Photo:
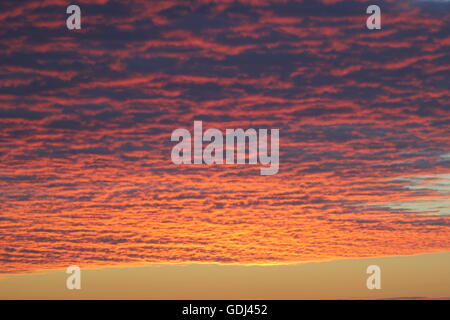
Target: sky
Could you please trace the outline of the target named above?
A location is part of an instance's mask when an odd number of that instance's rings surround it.
[[[361,1],[319,0],[304,1],[228,0],[169,1],[75,1],[81,8],[81,30],[67,30],[66,0],[20,1],[2,0],[0,12],[0,274],[17,274],[62,269],[74,264],[83,268],[124,267],[140,264],[211,263],[222,265],[272,265],[331,260],[411,255],[450,251],[450,97],[450,3],[446,1],[378,1],[382,14],[382,30],[366,29],[366,8],[373,2]],[[171,160],[171,133],[179,127],[192,131],[194,120],[202,120],[204,129],[257,128],[280,129],[280,169],[276,175],[260,176],[260,165],[175,165]]]
[[[33,274],[0,276],[0,299],[124,299],[141,300],[145,299],[158,300],[279,300],[356,299],[360,300],[377,299],[418,300],[431,299],[450,300],[450,275],[448,268],[450,261],[450,252],[410,256],[339,260],[320,262],[310,262],[299,264],[263,266],[259,265],[247,266],[237,265],[199,264],[153,264],[144,266],[124,267],[111,267],[95,269],[81,269],[81,290],[67,290],[65,285],[67,274],[56,270],[41,272]],[[368,290],[366,286],[367,275],[366,271],[367,265],[378,265],[381,269],[381,290]]]

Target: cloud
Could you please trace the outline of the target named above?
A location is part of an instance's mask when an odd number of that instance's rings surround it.
[[[449,11],[438,9],[447,4],[419,5],[415,2],[383,1],[383,29],[374,33],[365,28],[366,1],[194,1],[188,5],[175,1],[133,1],[123,4],[116,1],[82,1],[83,28],[73,33],[65,28],[65,1],[49,0],[40,2],[3,1],[0,50],[0,202],[5,218],[0,220],[5,242],[0,251],[4,271],[52,268],[77,259],[91,265],[143,262],[180,262],[193,261],[255,263],[290,262],[448,250],[448,212],[449,132]],[[170,133],[178,127],[192,128],[193,120],[202,120],[206,128],[280,128],[280,172],[270,178],[258,176],[258,166],[244,165],[216,166],[174,166],[170,160]],[[11,248],[34,250],[11,256]]]

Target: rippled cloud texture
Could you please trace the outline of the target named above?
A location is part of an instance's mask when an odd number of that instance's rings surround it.
[[[450,142],[450,3],[441,1],[380,1],[383,29],[370,31],[366,29],[366,9],[370,2],[330,0],[298,1],[115,1],[101,0],[77,1],[82,13],[82,30],[69,31],[66,27],[66,0],[23,1],[0,1],[0,272],[18,272],[74,265],[91,266],[151,262],[283,263],[339,258],[410,254],[449,250]],[[280,128],[280,173],[272,176],[259,176],[259,165],[173,165],[170,159],[172,130],[182,127],[192,130],[193,120],[202,120],[205,128]]]

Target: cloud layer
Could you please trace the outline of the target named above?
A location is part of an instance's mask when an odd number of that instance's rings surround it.
[[[330,0],[314,1],[193,1],[189,5],[183,1],[78,1],[82,11],[82,30],[68,31],[65,25],[65,0],[26,1],[2,1],[0,39],[0,272],[14,272],[79,264],[88,266],[149,262],[176,262],[271,263],[418,253],[450,249],[448,205],[449,189],[436,187],[448,183],[450,143],[450,108],[449,99],[450,67],[450,4],[445,2],[387,1],[381,2],[383,30],[368,31],[365,26],[367,2]],[[280,172],[274,176],[260,177],[258,165],[176,166],[170,162],[170,133],[179,126],[192,130],[193,120],[202,120],[206,128],[280,128]]]

